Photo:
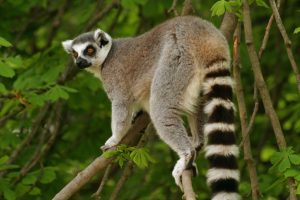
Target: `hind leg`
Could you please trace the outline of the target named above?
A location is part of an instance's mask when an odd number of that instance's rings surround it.
[[[174,178],[177,185],[182,189],[181,176],[184,170],[188,169],[195,168],[193,165],[196,154],[195,150],[193,146],[188,137],[187,132],[183,124],[180,116],[176,109],[174,110],[173,106],[165,104],[163,100],[153,99],[152,97],[150,107],[150,116],[160,138],[172,148],[178,155],[180,159],[177,162],[173,169],[172,174]],[[195,171],[195,169],[192,170]]]
[[[181,177],[184,170],[194,168],[193,164],[195,159],[196,153],[181,119],[183,99],[184,93],[193,77],[194,76],[193,67],[190,62],[186,62],[187,57],[177,57],[174,49],[169,49],[175,57],[165,56],[156,70],[151,88],[150,101],[150,116],[160,138],[174,150],[178,154],[179,158],[173,170],[172,174],[175,179],[176,184],[182,188]]]

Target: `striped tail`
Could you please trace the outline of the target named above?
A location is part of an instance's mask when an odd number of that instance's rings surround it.
[[[240,177],[237,162],[237,158],[240,150],[236,144],[235,137],[234,114],[235,107],[232,101],[233,89],[233,81],[230,75],[230,66],[229,62],[223,59],[224,60],[216,60],[208,65],[205,70],[205,76],[203,85],[204,103],[204,112],[207,116],[207,120],[204,127],[204,132],[206,144],[205,149],[205,156],[209,161],[210,167],[207,173],[207,184],[211,187],[213,195],[212,200],[236,200],[240,199],[238,192],[238,185]]]

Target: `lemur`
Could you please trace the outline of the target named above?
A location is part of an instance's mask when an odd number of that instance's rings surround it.
[[[184,170],[193,168],[195,170],[196,149],[201,148],[204,137],[205,148],[205,156],[210,164],[207,174],[207,183],[211,187],[213,200],[235,200],[240,199],[238,191],[238,183],[240,178],[237,161],[239,149],[235,141],[234,113],[235,107],[232,101],[233,91],[233,81],[230,74],[230,56],[228,44],[222,33],[209,22],[198,17],[184,16],[171,19],[136,37],[116,39],[112,39],[109,34],[99,29],[95,31],[84,33],[71,40],[67,40],[61,43],[68,54],[72,54],[75,64],[81,69],[85,69],[93,74],[101,80],[112,105],[112,118],[111,123],[112,135],[101,148],[106,150],[117,145],[126,134],[130,127],[133,113],[141,108],[148,113],[160,138],[178,154],[179,158],[173,169],[172,174],[177,185],[182,188],[181,176]],[[182,119],[183,114],[187,116],[189,126],[193,137],[189,137]]]

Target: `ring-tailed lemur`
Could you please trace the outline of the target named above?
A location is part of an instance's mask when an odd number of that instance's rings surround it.
[[[234,200],[239,199],[238,189],[239,175],[237,160],[239,149],[235,142],[234,109],[234,104],[232,103],[233,81],[230,75],[230,58],[227,41],[221,33],[211,23],[196,17],[188,16],[184,17],[177,17],[161,24],[149,31],[137,37],[113,40],[108,34],[99,29],[80,35],[73,40],[67,40],[62,43],[65,50],[72,55],[77,66],[86,69],[102,80],[105,89],[112,103],[112,135],[101,148],[105,150],[118,144],[125,135],[131,124],[131,117],[136,108],[141,108],[149,113],[153,123],[161,139],[171,147],[180,157],[173,170],[172,174],[175,179],[176,184],[182,188],[181,178],[182,172],[186,169],[195,167],[194,162],[196,154],[195,149],[202,145],[203,133],[205,140],[205,155],[210,163],[210,168],[207,173],[207,183],[211,187],[213,195],[212,200]],[[181,118],[182,113],[187,114],[190,128],[192,133],[192,140],[188,135]]]

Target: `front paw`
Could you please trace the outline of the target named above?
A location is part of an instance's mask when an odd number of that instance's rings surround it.
[[[114,137],[113,136],[111,137],[106,141],[104,145],[99,148],[103,151],[106,151],[116,146],[119,142],[119,140],[118,140]]]

